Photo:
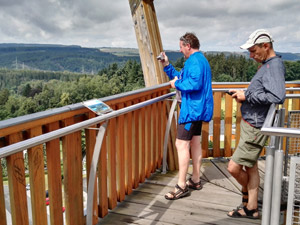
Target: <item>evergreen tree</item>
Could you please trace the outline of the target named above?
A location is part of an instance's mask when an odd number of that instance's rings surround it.
[[[4,105],[7,101],[9,97],[10,94],[8,89],[4,89],[0,90],[0,105]]]

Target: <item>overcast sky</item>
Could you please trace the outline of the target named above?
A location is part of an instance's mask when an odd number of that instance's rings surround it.
[[[295,52],[300,53],[300,0],[294,0],[204,0],[154,0],[164,50],[178,50],[178,38],[187,31],[195,32],[201,42],[201,51],[240,51],[239,46],[245,42],[251,32],[259,28],[268,29],[272,34],[275,41],[274,46],[276,51],[285,52]],[[137,44],[128,0],[8,0],[0,0],[0,43],[31,43],[50,44],[79,45],[83,47],[126,47],[137,48]]]

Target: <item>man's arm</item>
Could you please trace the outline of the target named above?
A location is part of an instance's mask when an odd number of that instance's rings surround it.
[[[279,104],[283,103],[285,99],[285,93],[286,95],[285,86],[285,69],[283,63],[281,64],[275,64],[275,66],[266,69],[262,79],[262,84],[263,88],[253,92],[250,91],[252,90],[246,91],[245,95],[248,102],[255,104],[273,104],[271,103]]]
[[[161,58],[160,56],[158,59],[162,64],[164,68],[164,71],[171,80],[172,80],[176,77],[178,78],[180,74],[173,66],[173,65],[170,64],[168,57],[165,53],[166,52],[161,52],[160,54]]]
[[[184,92],[186,92],[197,91],[201,89],[203,85],[203,77],[204,65],[199,65],[199,62],[195,60],[191,59],[189,59],[187,60],[184,69],[184,79],[179,79],[176,83],[176,88],[181,91]]]

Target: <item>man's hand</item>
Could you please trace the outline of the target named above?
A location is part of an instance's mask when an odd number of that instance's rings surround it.
[[[162,60],[158,60],[162,63],[163,67],[165,67],[169,65],[169,60],[166,54],[164,53],[166,52],[162,52],[160,53],[163,57],[163,59]]]
[[[175,83],[177,79],[178,81],[178,78],[176,76],[173,80],[169,81],[171,85],[172,88],[175,88]]]
[[[235,98],[238,103],[240,103],[246,100],[245,95],[245,94],[244,90],[240,90],[232,89],[230,90],[229,91],[229,92],[233,92],[232,97]]]

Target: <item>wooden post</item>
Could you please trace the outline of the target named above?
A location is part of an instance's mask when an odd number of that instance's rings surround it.
[[[82,173],[82,161],[81,138],[81,131],[78,131],[65,136],[62,139],[63,154],[64,184],[64,194],[66,210],[65,214],[66,224],[69,225],[79,225],[83,224],[84,219],[83,210],[83,196]],[[64,128],[75,123],[75,119],[72,117],[66,119],[62,121]]]
[[[146,87],[152,86],[163,83],[167,82],[168,80],[167,76],[164,74],[162,65],[156,58],[163,49],[159,30],[156,14],[154,7],[153,0],[129,0],[134,26],[135,31],[138,45],[141,62],[144,76],[145,84]]]
[[[41,144],[28,149],[28,162],[29,166],[30,184],[31,201],[32,215],[33,224],[37,225],[42,224],[47,224],[47,214],[45,200],[45,183],[44,166],[43,149],[43,145]],[[38,136],[42,134],[42,126],[38,126],[29,130],[29,137],[32,138]],[[52,201],[51,198],[53,196],[50,196],[50,201]]]
[[[0,224],[7,224],[6,215],[5,199],[4,192],[3,180],[2,169],[1,159],[2,160],[0,157],[0,206],[1,204],[0,211]],[[3,147],[4,147],[4,139],[2,142],[0,138],[0,148]]]
[[[213,94],[214,102],[214,109],[213,128],[213,157],[219,157],[221,156],[220,149],[220,135],[221,111],[221,92],[216,92]]]
[[[48,170],[48,187],[50,199],[50,217],[51,225],[64,225],[63,219],[63,215],[62,208],[63,204],[62,193],[62,178],[61,167],[60,158],[61,160],[60,153],[60,142],[59,137],[46,143],[47,166]],[[46,125],[45,128],[46,132],[50,132],[56,130],[60,128],[59,121],[57,121]]]
[[[27,201],[26,187],[25,174],[25,168],[24,161],[23,152],[19,152],[9,156],[6,158],[7,162],[8,181],[9,185],[10,203],[11,208],[12,224],[15,225],[28,225],[29,221]],[[23,141],[21,132],[17,132],[8,136],[8,145]]]
[[[224,145],[224,153],[225,157],[230,157],[232,154],[231,141],[232,143],[232,110],[233,100],[231,96],[227,94],[225,94],[225,120]]]

